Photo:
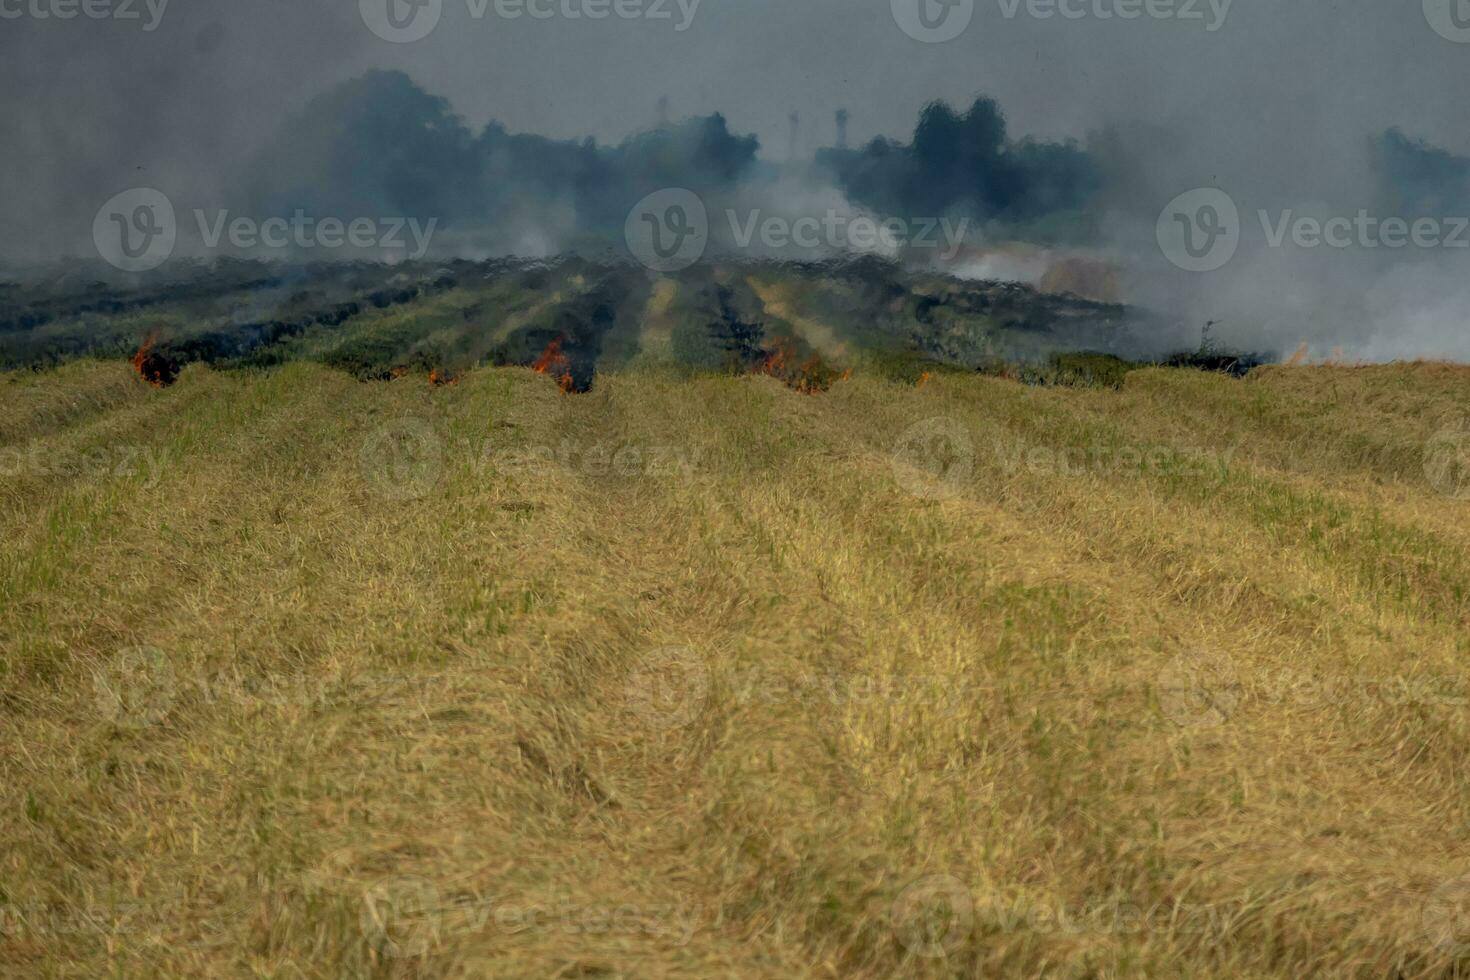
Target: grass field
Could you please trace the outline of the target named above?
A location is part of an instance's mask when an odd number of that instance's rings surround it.
[[[1470,369],[1431,365],[1259,369],[1246,380],[1160,367],[1129,373],[1120,389],[1031,387],[995,377],[940,373],[919,387],[862,374],[806,397],[769,378],[600,373],[590,394],[562,396],[553,380],[519,368],[482,368],[438,389],[418,375],[367,384],[312,362],[247,373],[190,365],[169,389],[147,387],[121,362],[82,361],[0,380],[0,974],[50,976],[1348,976],[1404,978],[1470,976]]]

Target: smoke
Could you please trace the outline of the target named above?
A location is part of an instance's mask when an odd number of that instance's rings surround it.
[[[1285,354],[1304,344],[1311,357],[1374,361],[1402,358],[1470,359],[1470,292],[1464,285],[1464,263],[1470,256],[1470,160],[1393,128],[1344,141],[1319,174],[1237,173],[1228,178],[1210,173],[1187,129],[1151,127],[1112,128],[1091,135],[1087,148],[1104,175],[1096,215],[1101,241],[1122,268],[1124,299],[1162,312],[1171,328],[1165,343],[1185,344],[1198,339],[1203,324],[1215,322],[1214,336],[1238,347]],[[1159,246],[1160,201],[1201,186],[1224,192],[1238,209],[1239,241],[1225,264],[1202,272],[1179,269]]]
[[[1089,280],[1104,265],[1119,299],[1157,312],[1168,344],[1196,342],[1206,321],[1223,344],[1288,352],[1303,340],[1322,356],[1340,344],[1348,357],[1470,356],[1462,251],[1453,245],[1387,247],[1356,239],[1348,247],[1297,243],[1289,223],[1356,217],[1451,220],[1470,211],[1470,147],[1457,109],[1470,59],[1419,14],[1373,0],[1232,7],[1220,23],[1094,16],[1039,17],[1026,4],[976,4],[972,26],[945,45],[924,45],[902,31],[885,3],[856,11],[849,0],[702,4],[683,31],[657,21],[473,18],[466,4],[446,0],[438,30],[419,43],[389,44],[366,29],[358,4],[173,0],[152,31],[129,21],[22,17],[0,25],[0,259],[12,266],[97,255],[90,234],[97,208],[119,192],[144,185],[166,191],[187,227],[196,208],[262,217],[305,209],[316,215],[440,218],[433,254],[477,257],[617,250],[628,207],[663,185],[696,189],[723,235],[728,211],[764,217],[971,218],[957,270],[1067,285]],[[1202,273],[1177,268],[1162,252],[1155,227],[1166,203],[1195,188],[1218,188],[1239,206],[1240,243],[1226,264]],[[821,151],[837,141],[832,110],[845,106],[853,149]],[[799,161],[786,164],[790,116],[800,114]],[[660,101],[679,122],[659,127]],[[1288,218],[1284,243],[1267,234]]]
[[[1397,214],[1416,217],[1470,214],[1470,158],[1455,155],[1421,140],[1411,139],[1395,126],[1372,142],[1373,163],[1382,185],[1384,200]]]
[[[808,250],[750,235],[766,221],[817,217],[848,224],[860,216],[873,220],[965,217],[966,249],[945,271],[970,278],[1007,278],[1141,305],[1159,313],[1158,350],[1191,346],[1213,322],[1215,337],[1238,347],[1287,353],[1303,342],[1320,357],[1339,347],[1348,358],[1466,356],[1465,304],[1454,247],[1390,249],[1357,238],[1343,247],[1296,240],[1296,222],[1320,225],[1367,211],[1375,220],[1470,214],[1470,161],[1393,129],[1357,142],[1357,159],[1339,160],[1337,180],[1299,201],[1291,188],[1257,180],[1235,195],[1241,227],[1239,249],[1224,267],[1199,274],[1171,266],[1156,236],[1160,188],[1184,187],[1192,153],[1188,133],[1159,127],[1103,128],[1082,142],[1012,138],[1000,105],[981,96],[964,113],[938,102],[923,108],[909,142],[878,138],[859,149],[824,148],[812,163],[765,164],[756,137],[734,133],[721,113],[665,124],[604,147],[593,140],[514,133],[492,119],[476,134],[441,96],[428,93],[402,72],[375,70],[335,86],[286,118],[251,163],[240,196],[257,214],[410,215],[439,220],[435,255],[469,257],[617,253],[628,210],[645,195],[671,186],[691,189],[709,206],[712,247],[754,258],[820,258],[843,252],[845,243],[825,240]],[[879,244],[874,251],[900,257],[905,250]]]
[[[712,199],[730,192],[756,168],[757,140],[732,134],[722,115],[703,116],[635,135],[612,147],[601,147],[593,140],[558,140],[534,134],[514,134],[493,120],[476,135],[445,99],[425,92],[403,72],[375,70],[333,88],[284,121],[247,173],[241,198],[255,215],[293,214],[298,209],[317,216],[410,216],[435,220],[443,230],[438,254],[482,256],[506,254],[543,256],[599,242],[603,248],[621,231],[629,210],[641,197],[667,186],[685,187]]]
[[[1006,236],[1043,237],[1045,222],[1075,233],[1082,226],[1081,209],[1098,190],[1098,170],[1074,143],[1009,142],[1000,108],[981,98],[963,115],[938,102],[925,108],[909,145],[877,140],[862,150],[824,149],[813,162],[762,163],[756,137],[734,133],[721,113],[665,123],[606,147],[589,138],[564,140],[510,131],[493,119],[476,134],[444,98],[428,93],[403,72],[375,70],[336,86],[286,118],[254,159],[234,196],[248,213],[263,215],[409,216],[438,222],[437,255],[477,257],[508,254],[541,257],[565,251],[616,252],[630,209],[645,196],[672,186],[693,191],[706,204],[712,249],[748,257],[802,259],[831,257],[855,249],[847,230],[861,218],[873,225],[895,218],[906,223],[900,235],[877,239],[865,250],[898,257],[921,233],[947,260],[972,222],[986,222]],[[800,221],[823,226],[805,246]]]

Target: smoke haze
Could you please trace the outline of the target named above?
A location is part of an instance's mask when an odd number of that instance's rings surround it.
[[[91,225],[101,203],[132,186],[158,187],[177,203],[183,229],[196,209],[263,216],[300,209],[342,217],[406,215],[439,220],[434,253],[478,256],[616,249],[629,206],[662,187],[689,187],[707,201],[716,245],[727,214],[969,220],[964,268],[1040,277],[1054,260],[1080,254],[1116,265],[1121,299],[1157,310],[1175,333],[1160,344],[1192,341],[1209,320],[1219,340],[1254,349],[1342,348],[1349,358],[1470,357],[1470,292],[1453,219],[1470,213],[1470,139],[1457,108],[1470,72],[1470,47],[1438,34],[1417,3],[1194,4],[1201,19],[1109,16],[1127,4],[1065,4],[1080,17],[1034,16],[1040,5],[980,1],[965,32],[944,44],[922,43],[902,31],[891,4],[866,0],[722,0],[641,5],[638,17],[555,16],[474,16],[475,5],[447,0],[434,32],[415,43],[388,43],[368,29],[359,5],[176,0],[161,7],[133,4],[137,19],[34,16],[35,3],[8,1],[0,27],[1,258],[15,266],[92,256]],[[1219,189],[1238,207],[1239,247],[1219,269],[1185,271],[1161,249],[1157,225],[1166,204],[1193,188]],[[1346,246],[1318,243],[1295,227],[1359,215],[1439,222],[1438,244],[1393,246],[1355,226]],[[836,109],[850,112],[848,149],[834,149]],[[1001,260],[1019,242],[1050,259]]]

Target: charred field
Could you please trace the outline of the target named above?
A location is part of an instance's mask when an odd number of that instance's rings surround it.
[[[45,281],[0,293],[0,713],[12,751],[0,754],[0,973],[19,975],[498,976],[1463,976],[1455,929],[1464,897],[1470,635],[1470,369],[1440,364],[1245,367],[1214,350],[1150,365],[1129,345],[1137,314],[1107,303],[865,267],[709,266],[666,278],[573,260],[399,267],[221,265],[151,290]]]
[[[84,282],[75,274],[0,285],[0,369],[39,369],[79,358],[128,357],[151,383],[169,384],[187,364],[204,363],[216,369],[265,368],[296,360],[316,361],[367,382],[418,373],[445,380],[480,366],[531,366],[554,375],[567,391],[587,392],[598,373],[652,367],[680,373],[774,373],[805,391],[824,390],[835,379],[859,370],[909,380],[940,370],[1005,374],[1038,382],[1080,377],[1058,362],[1085,353],[1129,368],[1171,357],[1186,366],[1195,362],[1193,353],[1149,352],[1150,314],[1120,305],[1041,291],[1019,283],[970,281],[917,271],[877,258],[821,263],[703,264],[676,275],[654,276],[638,267],[567,258],[553,261],[506,260],[394,266],[370,264],[279,265],[233,260],[187,269],[171,280],[134,287],[124,283]],[[1241,374],[1267,358],[1238,354],[1229,362],[1197,365]]]

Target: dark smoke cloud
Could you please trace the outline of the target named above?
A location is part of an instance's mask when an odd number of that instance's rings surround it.
[[[1397,128],[1392,128],[1372,142],[1373,162],[1381,180],[1385,202],[1395,213],[1406,216],[1427,216],[1470,215],[1470,157],[1458,156],[1423,140],[1410,138]]]

